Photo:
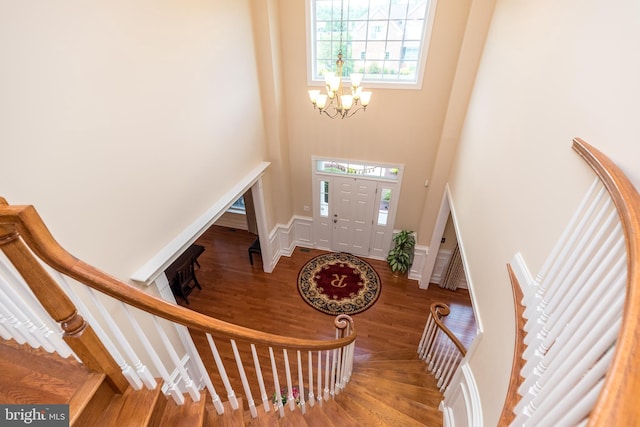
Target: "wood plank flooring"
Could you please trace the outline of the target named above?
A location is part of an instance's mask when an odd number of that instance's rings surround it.
[[[260,255],[254,255],[254,265],[250,265],[247,249],[256,237],[243,230],[230,229],[213,225],[197,242],[207,248],[199,258],[200,268],[195,272],[204,289],[194,291],[190,296],[188,305],[178,298],[178,303],[196,311],[239,325],[267,332],[302,338],[329,339],[334,337],[333,316],[322,313],[307,305],[299,295],[296,284],[298,272],[307,261],[324,252],[305,248],[296,248],[290,257],[281,257],[273,273],[262,272]],[[428,290],[419,289],[417,281],[394,276],[385,261],[366,259],[378,273],[382,283],[381,295],[376,303],[369,309],[353,316],[358,336],[355,355],[370,354],[392,350],[417,348],[431,303],[437,301],[448,303],[452,312],[444,321],[468,349],[475,336],[476,327],[468,291],[463,289],[449,291],[432,284]]]

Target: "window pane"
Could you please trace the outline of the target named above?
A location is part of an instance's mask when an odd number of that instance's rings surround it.
[[[329,182],[322,180],[320,183],[320,217],[329,217]]]
[[[399,80],[417,82],[418,78],[417,73],[420,56],[427,51],[421,47],[428,10],[429,0],[347,0],[344,4],[339,0],[306,0],[312,3],[312,26],[311,37],[313,58],[311,62],[313,67],[312,73],[314,80],[322,80],[322,73],[325,69],[334,71],[338,52],[342,51],[345,62],[343,76],[347,77],[350,72],[365,72],[364,81]],[[398,62],[407,60],[412,61],[403,65]],[[382,61],[394,61],[388,65]]]
[[[391,189],[383,188],[381,192],[381,197],[378,215],[377,225],[383,226],[387,226],[389,204],[391,200]]]

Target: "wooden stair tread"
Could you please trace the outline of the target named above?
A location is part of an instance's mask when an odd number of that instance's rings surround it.
[[[34,349],[27,345],[21,345],[13,341],[0,340],[0,370],[3,374],[0,378],[0,401],[7,404],[34,403],[67,404],[78,388],[86,381],[90,374],[89,370],[73,359],[65,359],[56,354],[51,354],[41,349]]]
[[[81,426],[90,425],[94,427],[131,426],[146,426],[150,420],[155,406],[161,394],[161,387],[159,384],[154,390],[142,389],[137,391],[129,387],[123,394],[114,394],[107,384],[103,383],[101,387],[97,390],[91,404],[80,416],[76,424]]]
[[[204,390],[200,392],[200,400],[196,402],[188,395],[185,396],[185,401],[184,405],[178,405],[170,396],[160,396],[148,426],[153,427],[171,426],[174,427],[182,427],[203,426],[205,415],[205,406],[208,399],[208,393]]]
[[[422,367],[408,367],[404,370],[396,370],[388,368],[381,369],[371,368],[358,369],[354,374],[379,378],[404,384],[422,387],[436,387],[437,382],[433,376],[427,371],[426,366]]]
[[[322,402],[321,408],[325,415],[329,418],[333,425],[343,427],[351,427],[370,426],[366,423],[361,423],[353,416],[334,400],[330,400],[328,401]]]
[[[85,381],[76,391],[70,399],[69,404],[69,409],[70,425],[74,425],[84,410],[90,403],[94,395],[103,383],[106,376],[104,373],[91,372]]]
[[[279,424],[277,416],[272,407],[269,412],[266,412],[263,406],[260,405],[256,407],[257,411],[257,418],[252,418],[249,411],[245,411],[246,427],[279,427]]]
[[[361,422],[361,425],[386,427],[387,426],[420,427],[424,426],[424,424],[388,405],[384,403],[379,399],[368,394],[349,392],[340,393],[338,404],[342,407],[348,410],[349,414],[355,415],[356,420]]]
[[[416,349],[395,349],[397,350],[392,350],[370,353],[366,353],[354,356],[354,364],[358,365],[362,363],[366,363],[379,360],[381,361],[402,360],[419,360],[418,355]]]
[[[404,398],[414,400],[421,403],[429,401],[435,401],[440,402],[442,399],[442,394],[435,387],[422,387],[372,376],[357,374],[353,374],[350,382],[347,388],[347,392],[352,383],[358,384],[368,389],[376,389],[380,390],[385,394],[391,394],[401,396]]]
[[[227,401],[223,403],[224,413],[219,416],[217,413],[211,402],[207,402],[206,406],[207,408],[207,418],[205,422],[205,426],[212,427],[244,427],[245,425],[243,403],[243,399],[238,398],[238,402],[239,406],[237,410],[233,410],[229,402]]]
[[[338,427],[343,424],[335,425],[332,421],[322,408],[317,402],[312,408],[307,403],[306,407],[306,411],[304,415],[306,421],[309,427]]]
[[[436,426],[442,424],[442,414],[438,407],[433,407],[412,399],[405,396],[389,393],[383,389],[372,389],[365,387],[354,382],[349,385],[347,393],[359,399],[365,396],[371,401],[375,400],[381,404],[388,406],[396,410],[422,424],[430,426]]]
[[[296,407],[292,412],[288,407],[285,407],[285,416],[279,419],[279,423],[281,427],[308,427],[308,424],[300,409],[301,408]]]

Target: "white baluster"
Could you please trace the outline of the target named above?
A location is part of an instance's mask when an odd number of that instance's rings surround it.
[[[325,362],[325,381],[324,396],[324,400],[327,401],[329,400],[329,390],[330,392],[329,386],[330,368],[331,370],[330,361],[330,354],[329,350],[324,351],[326,355]]]
[[[537,290],[533,297],[528,299],[525,304],[526,308],[524,314],[524,318],[532,318],[536,317],[537,307],[543,307],[547,304],[544,300],[549,287],[554,281],[556,276],[563,265],[563,261],[583,231],[589,219],[606,194],[606,190],[600,184],[599,190],[592,201],[589,196],[584,199],[582,208],[576,211],[573,218],[563,234],[552,251],[553,257],[548,257],[542,275],[536,277],[536,281],[539,285]]]
[[[302,413],[305,414],[306,410],[305,404],[304,391],[303,370],[302,366],[301,353],[299,349],[297,352],[298,380],[299,396],[299,403]]]
[[[207,332],[206,336],[219,373],[222,381],[224,385],[227,392],[227,396],[230,404],[233,410],[237,410],[239,406],[235,393],[229,381],[227,373],[216,346],[212,336]]]
[[[543,283],[553,264],[559,257],[559,253],[564,247],[569,238],[571,232],[576,229],[579,222],[583,217],[588,203],[595,197],[596,200],[604,196],[605,191],[599,178],[596,177],[570,220],[567,227],[566,227],[549,254],[535,280],[539,284]],[[596,194],[596,190],[600,190],[597,196]]]
[[[312,351],[308,351],[308,365],[309,387],[309,393],[308,398],[309,404],[312,408],[315,404],[314,386],[313,379],[313,356]]]
[[[140,389],[142,384],[142,380],[122,355],[120,351],[105,331],[100,322],[98,322],[93,313],[84,302],[83,299],[79,298],[68,283],[65,276],[56,271],[51,271],[52,277],[56,278],[57,282],[73,302],[83,317],[90,325],[122,371],[123,375],[128,381],[134,389]],[[155,380],[148,385],[145,383],[150,389],[156,388]],[[84,292],[88,292],[87,288],[83,286]]]
[[[254,344],[251,344],[251,348],[254,364],[256,370],[256,374],[261,394],[261,398],[262,402],[265,412],[270,412],[272,406],[269,404],[268,397],[264,383],[264,381],[256,349]]]
[[[235,340],[230,340],[232,346],[232,350],[234,355],[245,393],[251,415],[253,418],[257,418],[257,411],[255,405],[244,368],[243,364],[240,357]]]
[[[318,362],[317,383],[317,399],[319,403],[322,403],[322,355],[321,351],[318,351]]]
[[[553,353],[549,352],[548,365],[541,373],[546,372],[545,376],[537,378],[532,376],[524,380],[520,388],[520,394],[530,393],[531,395],[521,400],[516,407],[516,414],[524,410],[525,406],[530,405],[534,407],[535,403],[531,404],[533,396],[544,395],[543,390],[553,390],[557,387],[561,387],[560,383],[566,381],[569,374],[576,365],[589,366],[597,360],[613,343],[620,327],[621,320],[618,314],[625,296],[621,294],[617,301],[607,307],[601,307],[607,305],[607,301],[597,308],[598,312],[592,317],[580,323],[580,327],[577,331],[567,330],[570,338],[558,344],[558,349],[552,348]],[[569,348],[572,354],[561,356],[560,351],[564,347]],[[581,371],[576,374],[581,376]]]
[[[561,418],[568,409],[577,404],[578,401],[588,394],[605,375],[613,359],[614,353],[614,349],[610,347],[606,353],[596,361],[595,365],[592,366],[576,365],[567,379],[562,381],[559,387],[550,391],[551,392],[533,402],[536,407],[536,411],[528,421],[528,423],[540,423],[536,425],[567,425],[557,423],[558,418]],[[550,420],[556,420],[556,422],[549,423]],[[558,402],[562,402],[562,405],[557,405]],[[547,420],[545,424],[541,420]],[[584,373],[588,368],[588,373]]]
[[[287,384],[287,402],[288,400],[290,410],[293,411],[295,410],[295,404],[294,399],[291,373],[287,350],[283,349],[284,362],[285,366],[285,373]]]
[[[562,267],[539,304],[540,313],[538,314],[539,322],[527,323],[534,328],[528,330],[524,340],[525,344],[530,345],[532,339],[538,337],[538,333],[544,333],[543,326],[557,307],[566,291],[566,286],[562,285],[568,281],[571,282],[571,275],[576,273],[576,266],[581,265],[586,256],[586,248],[597,227],[606,215],[610,217],[604,221],[612,220],[616,217],[616,212],[611,210],[613,208],[611,200],[607,199],[603,204],[593,220],[588,225],[585,234],[581,235],[574,248],[570,248],[571,252],[563,256],[564,261]]]
[[[0,303],[0,317],[5,325],[6,324],[7,329],[17,342],[21,344],[27,343],[30,344],[29,341],[25,335],[29,335],[22,331],[22,325],[14,315],[8,309],[4,304]]]
[[[281,389],[279,379],[277,372],[276,362],[275,359],[272,347],[269,347],[269,351],[272,368],[273,378],[275,390],[275,401],[276,399],[275,405],[279,412],[281,418],[285,416],[283,404],[281,394]]]
[[[184,384],[184,386],[194,402],[198,402],[200,399],[200,393],[182,363],[164,329],[160,323],[157,316],[152,316],[155,327],[164,345],[166,351],[173,363],[175,368]]]
[[[455,352],[453,356],[448,370],[444,377],[444,380],[442,384],[441,391],[444,392],[448,387],[451,381],[453,374],[459,365],[462,356],[460,352]]]
[[[26,283],[9,262],[0,250],[0,287],[4,290],[3,300],[7,301],[11,301],[17,305],[19,311],[24,313],[27,318],[31,319],[38,333],[37,339],[48,352],[56,352],[64,358],[66,358],[73,354],[75,356],[70,348],[62,338],[63,333],[59,326],[51,319]]]

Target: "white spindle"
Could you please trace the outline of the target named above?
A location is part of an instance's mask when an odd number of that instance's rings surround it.
[[[427,321],[423,334],[424,339],[422,343],[421,349],[419,353],[421,359],[425,360],[432,344],[433,335],[436,327],[435,321],[430,312]]]
[[[9,314],[10,324],[12,317],[15,321],[15,327],[19,330],[31,347],[36,348],[40,348],[41,347],[48,352],[53,352],[54,348],[50,344],[38,331],[38,329],[31,319],[22,308],[17,305],[18,300],[10,297],[4,291],[0,289],[0,301],[2,301],[3,307],[2,311],[5,315]]]
[[[308,351],[308,367],[309,385],[308,390],[309,388],[309,393],[308,398],[309,404],[312,408],[315,404],[315,397],[314,392],[313,373],[314,375],[313,368],[313,355],[312,351]]]
[[[235,393],[229,381],[227,373],[216,346],[212,336],[207,332],[206,336],[219,373],[225,388],[229,402],[233,410],[237,410],[239,406]]]
[[[15,270],[12,265],[0,250],[0,281],[0,285],[4,291],[6,300],[14,301],[20,307],[20,311],[24,312],[37,326],[43,347],[49,352],[54,351],[61,355],[64,359],[74,354],[70,348],[62,338],[63,333],[59,326],[55,323],[44,309],[24,280]]]
[[[317,399],[319,403],[322,403],[323,396],[322,393],[322,352],[318,350],[318,362],[317,383]]]
[[[588,268],[588,277],[586,281],[577,291],[573,297],[573,302],[567,304],[566,308],[560,311],[559,319],[552,318],[549,322],[549,331],[544,341],[541,338],[537,347],[532,345],[524,352],[523,356],[525,360],[532,359],[535,354],[542,355],[546,353],[564,327],[575,315],[579,308],[583,306],[588,297],[595,295],[599,298],[606,291],[606,287],[598,286],[602,283],[611,283],[616,275],[624,274],[626,267],[626,260],[624,254],[624,239],[619,239],[614,246],[604,245],[603,248],[605,256],[603,262],[598,264],[592,263],[598,267],[594,270]]]
[[[140,389],[142,380],[138,374],[125,359],[117,347],[93,314],[93,311],[89,309],[82,299],[77,296],[64,276],[55,270],[53,274],[57,282],[77,307],[79,312],[92,327],[99,338],[111,355],[121,369],[123,374],[134,389]],[[155,379],[153,382],[148,385],[145,383],[151,390],[156,387]]]
[[[191,377],[180,360],[180,357],[173,346],[170,340],[156,316],[152,316],[154,324],[167,353],[171,359],[175,368],[174,368],[179,375],[179,379],[183,381],[184,386],[189,395],[194,402],[200,402],[200,392],[191,379]]]
[[[283,349],[283,353],[285,368],[285,375],[287,383],[287,400],[291,411],[295,410],[295,405],[293,393],[293,389],[290,365],[288,357],[288,353],[286,349]]]
[[[562,285],[566,283],[571,283],[571,274],[576,271],[576,266],[582,265],[582,260],[586,255],[586,247],[591,241],[592,236],[595,235],[595,230],[600,223],[605,215],[617,215],[612,209],[612,204],[610,199],[605,201],[596,215],[593,221],[589,223],[585,233],[579,237],[575,246],[569,249],[572,251],[564,255],[566,258],[559,273],[550,284],[538,307],[539,312],[537,317],[543,322],[534,322],[527,324],[534,327],[530,330],[527,330],[527,335],[525,338],[525,344],[529,345],[531,339],[541,330],[541,326],[547,321],[551,313],[555,310],[562,299],[562,295],[567,291],[567,286]],[[527,309],[525,309],[525,315],[527,315]]]
[[[553,389],[549,393],[534,400],[532,406],[536,406],[536,410],[528,421],[530,424],[538,422],[544,419],[556,420],[561,417],[564,412],[573,406],[594,387],[605,375],[614,355],[614,350],[610,348],[607,352],[595,362],[595,365],[587,367],[576,365],[567,379],[562,381],[557,388]],[[556,405],[557,402],[563,402],[563,405]],[[541,423],[539,425],[550,425]],[[588,371],[585,376],[586,369]]]
[[[337,351],[338,350],[334,349],[331,351],[332,355],[331,371],[330,382],[330,394],[332,398],[336,395],[335,386],[336,373],[337,365]]]
[[[326,354],[325,361],[325,381],[324,396],[324,400],[328,402],[330,393],[329,395],[330,390],[329,388],[330,380],[329,382],[331,366],[330,361],[330,351],[326,349],[325,354]]]
[[[285,416],[281,394],[281,391],[279,379],[277,372],[277,368],[275,359],[272,347],[269,347],[269,351],[272,368],[273,377],[275,392],[275,400],[276,400],[275,404],[279,412],[281,418]]]
[[[254,362],[255,369],[261,395],[262,402],[265,412],[270,412],[271,406],[269,403],[268,397],[265,386],[263,376],[256,349],[254,344],[251,344],[251,349]]]
[[[553,287],[556,282],[557,277],[562,277],[561,272],[567,263],[567,255],[575,251],[574,247],[576,243],[584,233],[584,231],[590,219],[600,204],[606,193],[605,189],[601,188],[595,198],[589,205],[585,211],[579,214],[579,221],[571,231],[567,240],[561,243],[562,250],[553,261],[554,262],[547,276],[541,281],[535,294],[536,305],[533,300],[527,301],[526,307],[524,313],[524,318],[536,318],[540,315],[536,312],[543,309],[552,297],[549,293],[553,291]]]
[[[536,282],[540,284],[543,282],[553,264],[559,257],[559,253],[564,247],[569,238],[570,233],[577,228],[578,224],[583,217],[588,203],[594,199],[595,192],[599,189],[599,193],[595,196],[595,200],[604,196],[605,192],[604,188],[602,186],[600,179],[596,177],[573,215],[569,222],[568,226],[566,227],[541,268],[539,273],[536,278]]]
[[[255,405],[244,368],[235,340],[231,340],[232,349],[236,362],[246,396],[247,401],[252,418],[257,418],[257,411]]]
[[[451,382],[453,374],[459,365],[461,358],[461,353],[457,352],[454,352],[449,368],[444,377],[442,384],[441,391],[444,392]]]
[[[304,389],[303,370],[302,366],[301,353],[299,349],[297,352],[298,380],[299,396],[299,404],[303,415],[306,411],[304,393]]]

